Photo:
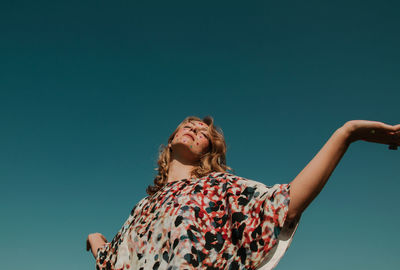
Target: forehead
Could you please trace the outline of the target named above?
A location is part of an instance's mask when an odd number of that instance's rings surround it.
[[[199,128],[207,130],[209,126],[203,122],[195,120],[191,120],[186,123],[187,125],[188,123],[193,125]]]

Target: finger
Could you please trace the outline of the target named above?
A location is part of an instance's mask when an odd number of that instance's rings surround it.
[[[393,132],[382,131],[381,129],[381,132],[376,131],[375,133],[371,134],[363,139],[363,140],[376,143],[391,145],[392,144],[396,144],[396,145],[400,143],[400,133],[398,134],[397,134]]]
[[[395,126],[390,125],[383,123],[381,124],[381,128],[385,129],[389,131],[396,131]]]
[[[398,124],[394,126],[394,130],[396,131],[400,131],[400,124]]]

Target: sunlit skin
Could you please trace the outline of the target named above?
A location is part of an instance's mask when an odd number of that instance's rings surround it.
[[[172,154],[173,158],[178,159],[182,162],[187,164],[191,163],[191,164],[195,165],[203,154],[207,151],[209,146],[208,133],[208,127],[205,123],[198,121],[193,121],[185,124],[178,130],[170,144],[172,150]]]
[[[191,171],[197,166],[202,155],[207,152],[210,145],[208,127],[205,123],[198,121],[191,121],[181,126],[178,130],[169,146],[171,147],[171,159],[169,165],[168,178],[167,182],[179,181],[181,179],[187,179],[191,178]]]
[[[171,159],[169,165],[168,178],[167,182],[178,181],[182,179],[187,179],[191,178],[191,172],[195,166],[197,166],[201,155],[207,152],[210,145],[209,138],[208,125],[199,121],[191,121],[181,126],[175,135],[173,141],[168,145],[172,148]],[[96,258],[98,248],[107,243],[107,239],[100,233],[93,233],[88,236],[86,243],[87,245],[86,249],[91,251],[94,257]]]
[[[354,142],[362,140],[368,142],[390,145],[390,149],[396,149],[400,144],[400,124],[392,126],[381,122],[364,120],[352,120],[347,122],[341,127],[336,130],[321,149],[307,165],[290,183],[290,201],[287,214],[288,221],[297,218],[308,206],[319,193],[327,182],[330,176],[349,146]],[[209,146],[208,133],[208,127],[205,123],[198,121],[192,121],[182,126],[177,132],[172,141],[169,145],[172,149],[167,182],[179,181],[181,179],[187,179],[191,177],[190,173],[194,167],[198,164],[199,158],[207,151]],[[98,248],[104,245],[107,241],[103,235],[99,233],[93,233],[88,236],[87,241],[87,250],[91,250],[95,259]]]

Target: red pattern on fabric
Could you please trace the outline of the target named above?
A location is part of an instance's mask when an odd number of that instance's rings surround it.
[[[289,201],[289,192],[290,186],[286,184],[279,184],[269,187],[261,183],[227,173],[219,173],[215,172],[201,178],[184,179],[174,182],[168,183],[156,193],[141,200],[133,209],[128,219],[112,241],[98,250],[96,261],[96,268],[109,270],[120,269],[206,269],[211,266],[215,269],[256,269],[276,243],[277,237],[286,217]]]

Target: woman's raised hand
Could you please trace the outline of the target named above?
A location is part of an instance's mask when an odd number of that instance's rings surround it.
[[[392,126],[381,122],[364,120],[353,120],[346,122],[346,126],[350,132],[350,136],[349,140],[352,142],[359,140],[390,145],[394,148],[389,149],[396,149],[397,146],[400,146],[400,124]]]

